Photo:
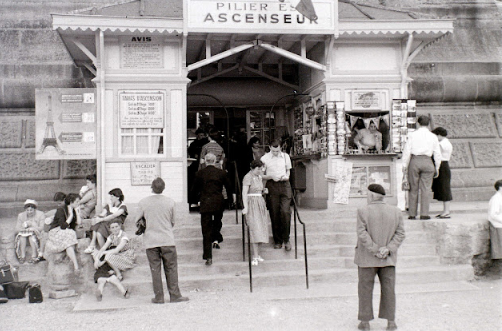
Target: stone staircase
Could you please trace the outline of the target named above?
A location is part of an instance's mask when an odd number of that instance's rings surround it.
[[[242,226],[235,223],[235,212],[225,212],[222,232],[224,239],[220,250],[213,250],[213,266],[206,267],[202,258],[202,239],[199,214],[191,213],[177,222],[175,228],[178,256],[179,283],[183,293],[191,291],[212,291],[249,290],[249,273],[246,248],[246,261],[243,261],[242,246]],[[306,224],[310,289],[318,285],[352,283],[357,283],[357,267],[353,264],[354,248],[357,240],[355,231],[356,225],[355,211],[342,213],[336,218],[328,211],[301,210],[300,215]],[[467,264],[453,265],[441,265],[433,235],[427,232],[422,222],[405,220],[406,238],[399,251],[397,274],[397,284],[414,284],[433,283],[469,280],[473,278],[473,267]],[[295,259],[294,244],[294,236],[292,236],[293,251],[273,250],[272,244],[263,246],[261,255],[266,261],[252,268],[254,288],[263,287],[296,286],[305,289],[305,277],[302,227],[298,224],[298,259]],[[136,267],[124,273],[124,283],[135,294],[151,295],[151,276],[144,249],[141,243],[137,253]],[[131,234],[135,231],[134,224],[126,223],[126,231]]]

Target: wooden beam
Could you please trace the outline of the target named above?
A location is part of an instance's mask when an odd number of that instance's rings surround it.
[[[89,63],[83,62],[82,61],[82,65],[86,68],[95,76],[97,76],[97,72]]]
[[[244,69],[251,72],[266,78],[270,80],[274,81],[282,85],[283,85],[287,86],[296,90],[299,90],[299,86],[297,86],[293,84],[291,84],[283,80],[267,74],[263,72],[247,66],[244,66],[243,69]]]
[[[95,65],[97,61],[97,60],[96,56],[87,48],[79,41],[75,39],[71,38],[68,38],[86,55]]]
[[[209,80],[214,78],[225,74],[234,70],[238,69],[239,65],[240,64],[236,64],[231,67],[224,70],[220,70],[216,73],[199,79],[199,77],[197,80],[190,83],[190,86],[193,86]]]
[[[259,46],[268,50],[275,53],[288,58],[294,61],[295,61],[312,68],[323,71],[326,71],[326,66],[314,61],[308,59],[293,53],[269,44],[261,43]]]
[[[190,71],[202,67],[206,65],[220,60],[227,57],[238,53],[250,48],[254,46],[254,43],[247,43],[228,50],[218,54],[206,59],[199,61],[188,66],[187,65],[187,70]]]

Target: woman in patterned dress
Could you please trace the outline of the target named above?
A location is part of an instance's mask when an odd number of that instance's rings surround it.
[[[242,196],[244,209],[241,211],[246,217],[246,222],[249,227],[252,246],[253,248],[253,256],[252,265],[258,265],[258,262],[263,262],[264,260],[259,254],[259,247],[261,243],[269,243],[269,237],[268,227],[269,221],[269,213],[266,207],[265,201],[262,195],[264,191],[262,175],[263,171],[263,163],[259,160],[253,160],[251,163],[251,169],[246,175],[243,180],[243,185]]]
[[[110,230],[109,228],[112,221],[118,220],[122,226],[128,214],[126,205],[123,204],[124,196],[120,188],[115,188],[110,191],[109,194],[110,203],[106,205],[100,215],[93,218],[93,225],[91,229],[93,232],[91,242],[90,244],[84,252],[90,254],[94,252],[97,242],[101,248],[110,234]]]
[[[121,272],[134,267],[134,261],[135,259],[134,250],[127,235],[121,228],[121,223],[117,220],[112,220],[110,226],[111,234],[104,245],[98,252],[93,255],[95,259],[95,265],[96,269],[105,263],[108,263],[113,270],[119,281],[123,279]]]
[[[64,206],[58,207],[50,228],[45,249],[46,254],[56,253],[66,251],[67,255],[73,263],[75,273],[79,273],[80,270],[77,261],[75,251],[75,247],[78,243],[75,230],[76,226],[80,224],[81,220],[79,215],[75,209],[79,203],[79,194],[71,193],[66,196],[64,202]]]

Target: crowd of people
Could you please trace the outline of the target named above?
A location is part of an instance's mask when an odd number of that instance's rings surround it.
[[[95,215],[96,197],[96,175],[86,177],[87,183],[79,194],[57,192],[53,198],[59,204],[56,210],[45,213],[37,210],[38,203],[30,198],[24,203],[25,211],[20,214],[17,221],[16,252],[20,263],[25,263],[27,256],[27,245],[31,245],[31,257],[28,262],[35,263],[52,253],[66,252],[73,265],[75,274],[81,273],[76,256],[77,235],[75,231],[85,217],[92,219],[91,242],[84,252],[93,255],[95,270],[94,281],[98,284],[96,296],[98,301],[102,300],[104,286],[109,283],[115,286],[125,299],[131,294],[122,283],[124,271],[134,267],[135,253],[130,236],[122,229],[128,212],[121,189],[116,188],[109,191],[109,201],[99,215]],[[375,276],[378,276],[382,288],[379,317],[389,320],[387,330],[396,330],[395,269],[398,249],[405,238],[402,213],[399,208],[385,204],[385,188],[375,183],[368,186],[367,205],[357,210],[357,243],[354,262],[358,266],[359,330],[370,330],[369,321],[373,319],[372,295]],[[292,191],[289,179],[292,167],[290,156],[281,150],[281,140],[271,141],[269,152],[264,153],[258,137],[252,137],[247,144],[246,159],[249,165],[241,183],[242,213],[249,228],[252,247],[252,266],[263,262],[262,245],[269,243],[269,224],[271,224],[274,249],[291,250],[290,236]],[[454,148],[447,138],[447,130],[441,127],[429,130],[429,118],[421,115],[418,119],[419,128],[410,134],[403,153],[403,171],[410,185],[408,196],[408,220],[415,220],[419,214],[421,220],[428,220],[431,195],[437,200],[443,202],[443,211],[435,217],[439,219],[450,219],[452,196],[449,162]],[[236,196],[225,167],[225,150],[218,142],[218,132],[212,129],[207,140],[203,131],[198,131],[198,138],[189,148],[197,159],[190,190],[191,203],[196,203],[200,207],[203,248],[202,258],[207,266],[213,265],[212,249],[221,249],[223,238],[221,233],[225,199]],[[143,240],[151,272],[154,296],[152,303],[165,303],[162,281],[162,267],[165,275],[170,302],[181,302],[189,300],[181,294],[178,284],[177,252],[174,240],[173,228],[175,224],[175,202],[162,194],[166,184],[160,177],[151,183],[152,195],[141,200],[132,221],[136,223],[146,220]],[[490,231],[494,258],[502,258],[502,179],[495,183],[496,193],[490,201],[489,208]],[[369,132],[375,131],[370,122]]]

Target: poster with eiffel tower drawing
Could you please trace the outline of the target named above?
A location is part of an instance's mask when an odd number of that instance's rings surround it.
[[[97,108],[96,103],[96,89],[88,88],[79,89],[63,88],[59,89],[37,89],[35,97],[36,107],[36,159],[42,160],[95,159],[97,146],[96,137],[97,128],[96,119]]]

